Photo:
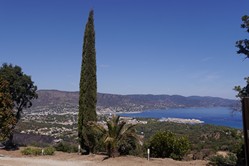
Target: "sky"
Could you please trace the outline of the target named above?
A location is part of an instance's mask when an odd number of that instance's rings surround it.
[[[0,0],[0,64],[7,63],[20,66],[25,74],[30,75],[38,89],[53,89],[78,92],[82,57],[82,49],[84,29],[90,9],[94,10],[96,41],[97,72],[98,92],[117,94],[162,94],[190,96],[194,95],[203,96],[211,96],[235,99],[236,92],[232,90],[235,85],[245,86],[244,77],[249,76],[249,60],[245,60],[244,56],[236,54],[235,41],[242,39],[249,38],[249,34],[244,29],[240,28],[241,18],[245,14],[249,15],[249,0],[243,0],[112,0]]]

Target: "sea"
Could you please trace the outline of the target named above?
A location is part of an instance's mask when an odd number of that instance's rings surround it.
[[[242,129],[242,113],[238,111],[235,111],[229,108],[223,107],[216,107],[212,108],[176,108],[161,110],[149,110],[141,112],[135,113],[124,113],[118,114],[121,116],[139,118],[137,117],[144,118],[155,118],[159,119],[164,118],[171,118],[192,119],[197,119],[203,121],[207,124],[211,124],[221,126],[225,126],[240,129]]]

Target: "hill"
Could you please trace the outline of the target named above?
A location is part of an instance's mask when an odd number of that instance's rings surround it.
[[[234,107],[239,102],[235,100],[226,99],[215,97],[206,97],[194,96],[186,97],[178,95],[121,95],[98,93],[98,94],[97,111],[102,112],[127,112],[142,111],[152,109],[182,108],[193,107]],[[39,112],[61,113],[66,112],[78,112],[78,104],[79,92],[70,92],[54,90],[38,90],[38,99],[33,101],[33,107],[32,107],[26,111]]]

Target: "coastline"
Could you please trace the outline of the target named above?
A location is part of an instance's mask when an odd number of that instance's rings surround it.
[[[142,111],[138,113],[132,112],[118,113],[118,115],[127,117],[138,118],[147,118],[156,119],[158,120],[162,118],[169,118],[190,119],[195,119],[193,120],[188,122],[188,121],[183,120],[185,122],[181,122],[182,120],[174,120],[170,119],[166,121],[174,122],[174,121],[183,123],[187,122],[190,123],[200,123],[203,121],[202,125],[203,124],[210,124],[214,125],[230,127],[240,129],[242,128],[242,117],[241,112],[233,112],[231,115],[231,109],[226,107],[213,107],[209,108],[175,108],[163,110],[150,110]],[[199,121],[194,121],[196,120],[201,120]]]
[[[192,124],[202,124],[205,122],[198,119],[192,119],[178,118],[162,118],[157,121],[164,122],[172,122],[177,123]]]

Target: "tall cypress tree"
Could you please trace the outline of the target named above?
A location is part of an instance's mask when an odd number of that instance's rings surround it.
[[[94,133],[89,125],[89,122],[97,120],[96,108],[97,98],[97,90],[96,67],[96,57],[95,42],[94,19],[94,13],[92,9],[89,14],[88,21],[85,28],[82,55],[81,75],[80,82],[79,107],[78,122],[78,132],[79,142],[82,148],[86,150],[86,155],[94,151],[94,147],[96,143],[96,141]]]

